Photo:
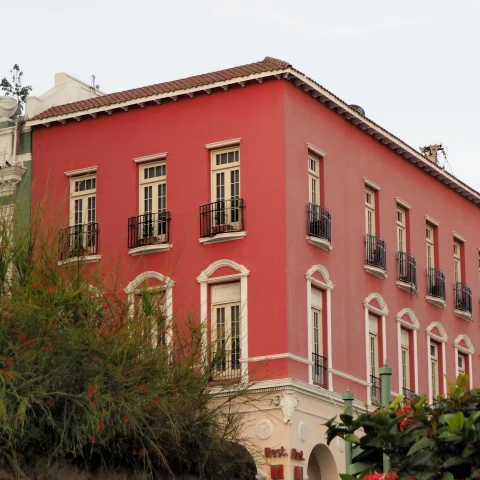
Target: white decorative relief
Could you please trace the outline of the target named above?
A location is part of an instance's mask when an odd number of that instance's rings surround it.
[[[280,406],[284,414],[284,424],[293,424],[293,418],[295,411],[299,404],[298,397],[294,394],[290,393],[280,394]]]
[[[8,196],[14,194],[16,186],[22,181],[22,177],[26,170],[26,168],[18,164],[4,167],[0,169],[0,197]]]
[[[263,440],[267,440],[272,435],[273,431],[273,427],[272,423],[268,420],[264,419],[264,420],[259,421],[256,426],[256,434],[259,439]]]
[[[306,442],[308,437],[308,428],[306,423],[302,421],[299,424],[298,430],[300,439],[302,442]]]

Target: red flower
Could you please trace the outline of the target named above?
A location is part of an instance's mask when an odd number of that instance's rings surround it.
[[[137,450],[135,449],[133,449],[133,452],[132,452],[134,456],[137,455]]]
[[[104,426],[104,422],[105,421],[101,420],[98,427],[98,430],[101,430]]]
[[[90,399],[93,395],[95,389],[94,385],[90,384],[89,387],[88,396]]]
[[[123,423],[125,423],[125,425],[128,421],[129,420],[128,417],[125,416],[123,419]]]
[[[51,286],[47,288],[47,292],[49,293],[53,293],[55,290],[55,286]]]
[[[9,365],[13,365],[14,361],[13,358],[9,358],[6,360],[6,364]]]
[[[91,438],[91,443],[94,444],[95,444],[97,440],[96,441],[96,436],[93,435]]]
[[[139,453],[140,456],[144,457],[146,453],[145,449],[142,448]]]

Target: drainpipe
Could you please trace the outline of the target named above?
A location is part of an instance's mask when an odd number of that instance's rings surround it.
[[[348,388],[346,392],[341,396],[344,401],[345,413],[349,415],[353,416],[353,403],[354,397],[353,392],[352,394]],[[346,473],[350,475],[350,467],[352,463],[352,442],[345,442],[345,451]]]
[[[385,361],[384,365],[379,371],[381,379],[381,383],[382,405],[384,408],[388,408],[391,402],[391,381],[392,370]],[[383,454],[383,470],[386,474],[391,468],[389,456]]]
[[[12,163],[11,161],[12,166],[15,165],[17,152],[17,138],[18,132],[20,125],[20,121],[16,119],[15,126],[14,141],[13,148]]]

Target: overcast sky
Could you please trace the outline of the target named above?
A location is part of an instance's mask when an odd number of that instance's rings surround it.
[[[25,82],[33,85],[33,93],[38,95],[52,87],[54,72],[65,71],[89,83],[93,73],[102,90],[109,93],[252,62],[271,56],[287,61],[347,102],[361,105],[369,117],[414,147],[441,141],[448,149],[447,157],[455,175],[480,192],[480,153],[478,113],[480,109],[480,0],[404,0],[400,1],[372,0],[289,0],[202,0],[86,0],[75,2],[71,0],[0,0],[0,79],[7,74],[14,63],[19,63],[24,71]]]

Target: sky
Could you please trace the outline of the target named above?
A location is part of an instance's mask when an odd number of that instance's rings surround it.
[[[14,64],[18,63],[24,72],[24,82],[33,86],[33,95],[38,95],[53,86],[54,73],[64,71],[88,83],[93,75],[103,91],[109,93],[258,61],[268,55],[287,61],[347,102],[362,105],[368,117],[415,148],[440,142],[447,147],[448,170],[480,192],[480,150],[478,142],[480,126],[477,116],[480,109],[480,0],[404,0],[400,1],[370,0],[244,0],[240,1],[224,0],[130,0],[24,0],[20,1],[0,0],[0,78],[7,75]]]

